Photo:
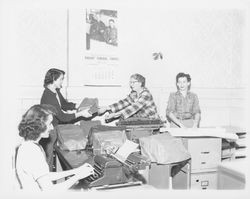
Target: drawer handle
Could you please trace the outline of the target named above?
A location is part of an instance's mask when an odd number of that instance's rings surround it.
[[[201,154],[209,154],[211,152],[206,151],[205,152],[201,152]]]
[[[201,162],[201,164],[206,164],[206,162]]]

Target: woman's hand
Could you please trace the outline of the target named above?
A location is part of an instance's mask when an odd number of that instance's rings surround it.
[[[109,120],[113,118],[117,118],[121,115],[120,114],[119,112],[115,113],[112,113],[105,115],[105,120]]]
[[[76,117],[80,117],[81,116],[87,118],[91,117],[92,115],[91,113],[90,115],[89,108],[86,109],[84,109],[76,113]]]
[[[111,109],[107,106],[100,106],[102,107],[98,107],[98,114],[101,115],[105,113],[107,111]]]

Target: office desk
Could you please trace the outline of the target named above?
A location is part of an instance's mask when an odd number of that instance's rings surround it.
[[[105,180],[102,177],[98,178],[99,181],[101,185],[99,185],[91,187],[91,189],[105,190],[114,189],[133,189],[130,187],[135,187],[133,186],[139,187],[142,185],[141,181],[138,181],[137,176],[132,175],[130,175],[126,172],[129,171],[121,166],[114,165],[106,169]],[[75,151],[66,151],[62,150],[57,146],[56,145],[55,150],[63,170],[67,170],[79,167],[85,163],[89,163],[93,166],[95,165],[96,167],[94,160],[94,156],[92,152],[83,150]],[[88,189],[89,189],[89,184],[86,180],[82,179],[83,180],[80,180],[78,184],[74,185],[71,189],[77,190]],[[107,182],[111,183],[110,185],[106,184],[102,185],[102,182]],[[112,183],[117,182],[114,184]]]
[[[153,162],[150,166],[149,165],[150,169],[142,170],[142,175],[146,180],[148,186],[142,185],[144,187],[151,187],[163,189],[167,189],[171,188],[178,189],[190,189],[190,159],[182,162],[165,165],[159,165]],[[94,165],[94,158],[92,153],[84,150],[80,151],[64,151],[62,150],[56,145],[55,150],[63,170],[67,170],[78,167],[85,163],[90,163],[88,164]],[[80,181],[80,183],[72,188],[76,190],[87,189],[87,185]],[[183,171],[186,173],[180,180],[176,173],[177,169],[181,174]],[[128,189],[143,188],[140,186],[136,186],[133,188],[126,188]],[[173,184],[170,177],[174,175],[173,180]],[[123,188],[116,188],[119,189],[125,189]],[[178,165],[182,167],[178,168]],[[174,168],[174,170],[171,169]],[[177,179],[179,180],[174,180]]]

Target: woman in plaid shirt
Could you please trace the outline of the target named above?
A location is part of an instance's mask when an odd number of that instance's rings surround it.
[[[108,120],[116,118],[121,118],[126,119],[130,117],[144,118],[153,119],[159,119],[159,116],[157,112],[157,109],[152,96],[148,89],[145,86],[145,79],[142,75],[138,74],[133,74],[130,78],[130,85],[131,91],[129,95],[124,99],[119,101],[118,102],[108,106],[102,107],[100,107],[99,112],[101,114],[105,113],[107,111],[111,112],[106,116],[106,118],[104,119]]]
[[[171,127],[190,128],[195,128],[199,127],[200,117],[201,112],[198,98],[196,94],[190,91],[191,82],[191,78],[189,74],[182,73],[178,73],[176,77],[176,85],[178,89],[178,91],[174,93],[171,93],[169,97],[168,104],[166,112],[167,117],[170,122]]]

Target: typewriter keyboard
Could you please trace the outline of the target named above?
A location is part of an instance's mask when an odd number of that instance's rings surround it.
[[[84,179],[89,183],[90,183],[96,180],[102,176],[103,174],[102,169],[95,164],[94,167],[94,174],[89,176],[86,178]]]

